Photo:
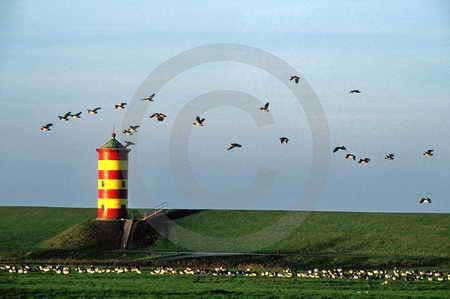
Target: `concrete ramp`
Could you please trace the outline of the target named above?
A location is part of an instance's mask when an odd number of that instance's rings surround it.
[[[135,220],[125,220],[123,227],[123,231],[121,243],[121,249],[126,249],[128,245],[131,234],[132,229],[134,221]]]
[[[125,249],[133,247],[136,240],[135,239],[136,232],[138,241],[142,235],[142,231],[144,226],[148,224],[151,220],[162,214],[167,211],[164,209],[157,209],[146,215],[142,219],[138,220],[125,220],[123,224],[123,230],[120,249],[124,250]]]

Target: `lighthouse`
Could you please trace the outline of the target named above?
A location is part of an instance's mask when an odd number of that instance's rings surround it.
[[[116,134],[114,132],[111,139],[101,147],[96,149],[98,153],[98,173],[97,177],[98,189],[98,199],[97,220],[119,220],[127,217],[128,177],[128,154],[130,150],[121,144],[116,138]]]

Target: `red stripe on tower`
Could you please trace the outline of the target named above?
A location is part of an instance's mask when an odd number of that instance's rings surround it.
[[[115,189],[98,189],[98,198],[101,199],[108,198],[127,199],[127,190]]]
[[[99,151],[98,158],[98,160],[127,160],[128,158],[128,151],[122,151],[110,149],[102,149],[102,151]]]
[[[127,179],[128,177],[128,171],[126,170],[98,170],[98,179]]]
[[[125,209],[110,208],[108,209],[98,209],[97,212],[97,218],[102,219],[122,219],[127,217],[127,210]]]

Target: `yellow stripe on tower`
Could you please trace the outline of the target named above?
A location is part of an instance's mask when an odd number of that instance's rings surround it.
[[[128,168],[128,161],[126,160],[98,160],[98,170],[127,170]]]
[[[107,189],[111,190],[116,189],[114,190],[120,189],[125,190],[123,189],[127,189],[127,180],[111,179],[107,180],[98,180],[98,189]]]
[[[127,199],[111,199],[107,198],[109,199],[98,199],[98,207],[99,209],[103,208],[103,205],[106,208],[118,209],[121,208],[121,205],[127,205],[128,202]]]

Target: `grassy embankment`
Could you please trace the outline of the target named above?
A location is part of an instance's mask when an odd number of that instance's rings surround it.
[[[212,237],[210,240],[190,239],[186,241],[179,228],[175,226],[164,227],[175,244],[162,238],[147,250],[185,251],[183,244],[189,244],[188,248],[205,251],[245,252],[283,232],[292,232],[285,238],[276,242],[267,242],[268,246],[258,251],[268,253],[299,254],[303,256],[290,256],[282,259],[286,262],[298,263],[307,266],[315,265],[324,266],[331,264],[353,266],[389,265],[414,266],[450,266],[450,214],[404,214],[313,212],[306,217],[305,212],[213,210],[202,210],[198,211],[171,211],[175,222],[189,231]],[[75,225],[90,220],[96,213],[92,209],[3,207],[0,210],[0,256],[10,256],[23,254],[30,251],[43,250],[48,246],[48,240]],[[210,258],[218,263],[230,261],[250,263],[249,257]],[[239,238],[263,230],[264,235],[246,242],[246,238],[238,242]],[[271,260],[263,257],[251,259],[257,263]],[[280,258],[273,258],[278,263]]]

